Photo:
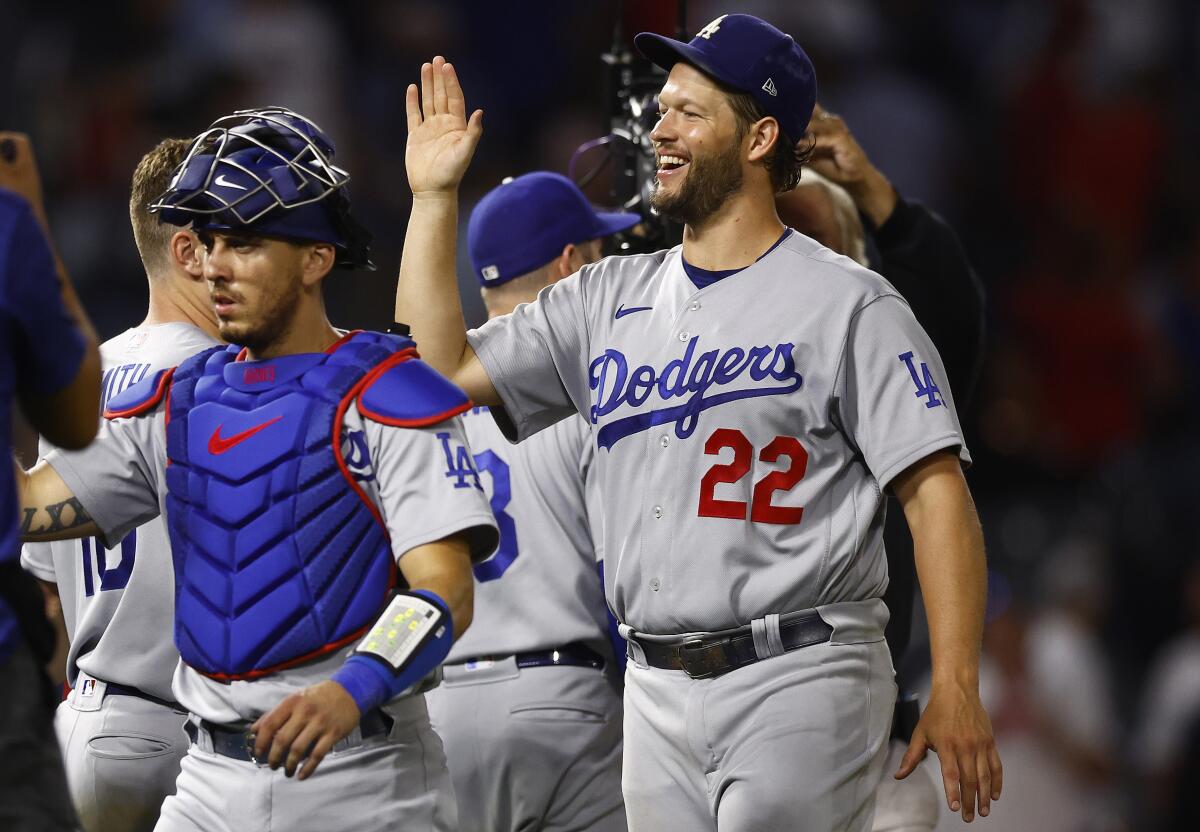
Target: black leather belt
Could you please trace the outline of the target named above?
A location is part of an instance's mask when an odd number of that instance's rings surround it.
[[[199,730],[193,721],[189,720],[184,726],[189,739],[194,743],[198,742],[199,731],[203,730],[208,736],[214,753],[236,760],[258,764],[266,764],[265,760],[260,761],[254,757],[255,735],[246,729],[234,728],[202,720]],[[375,709],[364,715],[359,724],[361,738],[364,740],[377,735],[389,733],[393,724],[393,719],[379,709]],[[340,750],[341,743],[334,745],[334,750]]]
[[[670,645],[632,637],[644,655],[644,662],[649,666],[662,669],[682,670],[694,679],[712,678],[759,661],[750,626],[731,635],[704,639],[697,638]],[[780,637],[785,652],[828,641],[834,629],[815,612],[810,612],[780,624]],[[631,648],[629,657],[637,659]]]
[[[606,663],[602,656],[582,643],[574,642],[554,649],[503,655],[492,655],[480,656],[452,663],[458,665],[488,661],[499,661],[514,657],[518,668],[523,668],[558,666],[576,666],[603,669]]]
[[[110,682],[106,684],[105,695],[123,695],[136,697],[181,712],[185,710],[178,703],[156,697],[141,690],[135,687]]]

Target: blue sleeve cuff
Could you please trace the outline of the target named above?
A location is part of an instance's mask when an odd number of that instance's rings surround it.
[[[334,675],[333,680],[345,688],[357,705],[362,715],[382,705],[388,699],[392,674],[383,664],[366,656],[352,655]]]

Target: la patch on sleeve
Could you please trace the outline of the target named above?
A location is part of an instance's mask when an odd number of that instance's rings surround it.
[[[898,356],[899,360],[905,365],[912,380],[916,387],[915,395],[920,398],[925,398],[925,405],[928,409],[944,405],[943,400],[939,397],[940,391],[932,375],[926,362],[920,362],[918,370],[913,351],[911,350]]]

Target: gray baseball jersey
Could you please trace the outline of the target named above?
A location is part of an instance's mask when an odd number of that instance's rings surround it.
[[[580,418],[565,419],[522,445],[509,444],[486,408],[476,408],[463,416],[468,443],[502,535],[495,556],[476,566],[475,610],[472,627],[455,645],[447,661],[461,661],[469,657],[551,649],[572,642],[584,642],[603,655],[610,655],[604,597],[596,564],[603,553],[595,542],[602,529],[593,527],[592,517],[598,513],[598,487],[590,470],[594,455],[587,424]]]
[[[481,490],[458,483],[473,474],[459,417],[420,429],[388,427],[362,417],[356,405],[348,408],[343,421],[342,448],[348,468],[383,515],[397,559],[412,548],[459,533],[469,533],[473,558],[480,559],[491,553],[492,534],[479,532],[496,528],[489,505]],[[106,421],[96,441],[87,450],[74,454],[53,453],[47,457],[109,540],[119,540],[131,529],[163,512],[166,498],[165,469],[166,462],[164,410],[161,406],[146,416]],[[345,655],[337,652],[320,660],[249,681],[217,682],[180,663],[174,684],[175,698],[193,713],[215,723],[235,724],[256,719],[292,692],[331,676]]]
[[[887,580],[882,540],[883,490],[905,468],[940,449],[956,449],[965,464],[969,459],[939,356],[902,297],[884,279],[794,231],[764,257],[740,272],[698,290],[682,267],[680,247],[649,255],[608,258],[544,290],[536,301],[467,334],[522,439],[577,411],[591,421],[604,504],[607,596],[618,618],[640,632],[660,634],[709,631],[739,626],[764,615],[880,597]]]
[[[21,564],[42,580],[57,583],[70,642],[67,663],[67,681],[74,688],[80,671],[102,680],[133,686],[163,700],[172,700],[171,681],[178,655],[170,635],[173,618],[173,571],[165,523],[157,518],[131,530],[110,550],[95,538],[24,545]],[[104,343],[100,349],[102,368],[102,404],[131,385],[218,342],[189,323],[170,323],[132,328]],[[55,448],[43,441],[39,447],[43,457]]]

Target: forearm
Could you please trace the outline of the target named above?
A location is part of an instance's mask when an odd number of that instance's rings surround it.
[[[448,572],[425,575],[420,581],[411,585],[412,591],[423,590],[434,594],[444,601],[450,612],[453,625],[453,637],[456,642],[465,632],[470,625],[473,617],[473,597],[474,581],[463,581],[461,576]]]
[[[929,626],[934,686],[952,685],[974,691],[978,684],[979,662],[986,597],[986,565],[982,532],[971,497],[953,456],[944,453],[937,464],[941,475],[922,478],[904,502],[906,516],[913,536],[915,561]],[[953,466],[953,473],[946,473],[947,466]]]
[[[891,182],[877,169],[870,165],[860,180],[846,183],[846,187],[860,213],[865,216],[875,228],[879,228],[891,217],[897,202],[897,194]]]
[[[440,194],[414,197],[405,240],[396,294],[395,320],[409,325],[423,360],[448,377],[453,378],[465,359],[467,349],[466,330],[456,278],[456,243],[458,208],[458,197],[455,191]]]
[[[87,537],[100,534],[99,528],[58,473],[43,460],[27,472],[14,458],[14,471],[21,522],[21,538],[28,543]]]

